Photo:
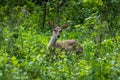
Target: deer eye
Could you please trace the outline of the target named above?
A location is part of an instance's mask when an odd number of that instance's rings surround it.
[[[59,31],[62,32],[62,30]]]
[[[57,30],[54,29],[55,33]]]

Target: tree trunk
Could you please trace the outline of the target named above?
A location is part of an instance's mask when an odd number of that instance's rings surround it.
[[[43,5],[43,26],[42,24],[43,30],[45,28],[46,18],[46,10],[47,6],[46,8],[47,2],[44,2]]]

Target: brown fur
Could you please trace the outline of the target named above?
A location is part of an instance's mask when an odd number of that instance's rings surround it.
[[[65,41],[60,41],[56,42],[55,47],[55,48],[59,48],[60,50],[69,51],[76,51],[78,53],[82,53],[83,52],[83,48],[84,47],[80,46],[79,42],[78,42],[74,40],[63,40]]]

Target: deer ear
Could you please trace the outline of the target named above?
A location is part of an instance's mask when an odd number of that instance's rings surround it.
[[[54,24],[51,20],[49,23],[52,28],[54,28]]]
[[[68,24],[64,24],[62,27],[62,29],[66,29],[68,26]]]

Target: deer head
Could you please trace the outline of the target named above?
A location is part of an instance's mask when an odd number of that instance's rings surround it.
[[[60,26],[55,27],[53,22],[50,21],[49,23],[53,30],[53,34],[56,38],[57,40],[59,38],[62,31],[62,30],[67,28],[69,26],[66,24],[62,25],[64,26],[58,27]]]

